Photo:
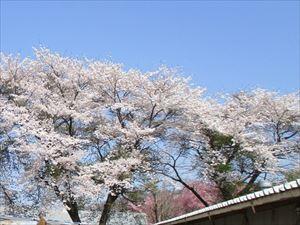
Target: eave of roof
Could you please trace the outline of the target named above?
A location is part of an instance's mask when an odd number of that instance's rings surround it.
[[[154,224],[157,225],[173,225],[185,222],[203,218],[208,218],[212,216],[222,214],[233,211],[242,209],[261,205],[285,199],[300,197],[300,179],[276,186],[252,193],[239,197],[223,202],[183,215],[167,220]]]

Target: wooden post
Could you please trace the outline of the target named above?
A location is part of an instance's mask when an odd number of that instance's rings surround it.
[[[39,221],[37,225],[47,225],[47,223],[43,216],[40,216],[40,217]]]

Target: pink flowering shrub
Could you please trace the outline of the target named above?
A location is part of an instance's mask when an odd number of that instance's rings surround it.
[[[149,223],[153,223],[184,214],[205,207],[196,197],[191,191],[185,188],[180,189],[182,190],[175,190],[161,189],[149,192],[144,199],[144,201],[136,204],[129,203],[128,208],[133,211],[147,214],[148,219]],[[197,181],[193,181],[191,184],[204,199],[211,205],[221,201],[221,195],[219,189],[214,185],[210,183],[206,183]]]

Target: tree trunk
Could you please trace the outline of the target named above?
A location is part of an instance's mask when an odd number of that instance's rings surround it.
[[[159,221],[158,208],[156,194],[155,192],[152,193],[154,200],[154,209],[155,219],[155,223],[161,222]]]
[[[209,206],[208,202],[204,200],[196,190],[192,187],[186,184],[187,185],[183,185],[192,192],[202,204],[206,207],[207,207]]]
[[[168,175],[170,174],[162,173],[162,174],[166,176],[167,177],[168,177],[173,180],[180,183],[194,194],[199,201],[206,207],[210,206],[209,205],[207,201],[203,198],[200,195],[193,187],[189,185],[184,181],[183,180],[179,174],[179,173],[175,167],[175,166],[176,165],[172,166],[172,168],[175,173],[177,177],[178,178],[173,178],[175,177]]]
[[[4,196],[8,201],[10,205],[14,205],[13,197],[11,196],[10,195],[5,187],[1,184],[0,185],[1,190],[2,189]]]
[[[253,175],[252,176],[249,181],[244,188],[237,193],[236,196],[239,196],[247,194],[254,183],[257,179],[261,173],[258,171],[254,171]]]
[[[58,186],[54,185],[56,186],[52,186],[57,197],[60,198],[63,203],[68,207],[67,211],[70,217],[73,222],[81,222],[79,215],[78,207],[77,203],[74,199],[73,197],[69,198],[68,198],[63,195],[61,195],[61,193],[58,187]],[[47,181],[44,182],[48,185],[49,185],[49,182]]]
[[[106,225],[107,222],[109,218],[110,214],[112,208],[114,203],[118,197],[118,195],[115,195],[109,194],[107,198],[106,202],[103,209],[99,223],[99,225]]]
[[[81,221],[79,215],[78,206],[76,202],[74,202],[68,201],[66,204],[69,209],[67,209],[67,211],[72,221],[75,222],[80,223]]]

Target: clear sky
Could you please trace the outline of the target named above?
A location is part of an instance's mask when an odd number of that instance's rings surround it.
[[[103,59],[111,59],[116,62],[123,63],[126,68],[134,67],[145,71],[157,68],[161,64],[180,67],[185,75],[191,76],[194,84],[208,88],[209,93],[213,94],[222,91],[231,92],[249,88],[258,87],[287,92],[298,90],[300,83],[299,76],[300,46],[299,1],[151,1],[115,1],[111,2],[107,1],[15,1],[1,0],[1,51],[8,53],[19,53],[23,56],[32,55],[32,47],[42,45],[66,55]]]

